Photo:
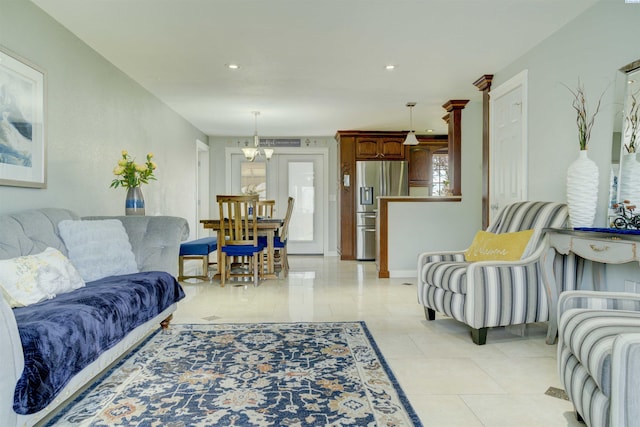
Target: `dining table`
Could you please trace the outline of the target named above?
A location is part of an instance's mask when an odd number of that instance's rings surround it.
[[[266,217],[258,217],[257,222],[258,236],[266,236],[267,240],[267,262],[266,271],[264,271],[262,277],[266,279],[273,279],[277,278],[275,271],[275,258],[273,241],[277,231],[283,224],[283,219]],[[218,266],[221,266],[221,248],[225,238],[223,231],[220,225],[221,223],[220,219],[204,219],[200,221],[205,229],[216,231],[217,235],[217,256]],[[214,277],[219,277],[220,271]]]

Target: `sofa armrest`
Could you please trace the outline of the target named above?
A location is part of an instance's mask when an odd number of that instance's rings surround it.
[[[82,218],[87,220],[108,219],[117,219],[121,221],[128,235],[139,271],[165,271],[175,276],[178,274],[178,262],[180,243],[189,237],[189,225],[185,218],[166,216],[117,216],[115,217],[90,217]]]
[[[0,293],[0,344],[0,360],[2,361],[0,371],[0,419],[4,425],[16,425],[17,414],[14,412],[13,407],[15,386],[22,373],[24,366],[24,360],[22,344],[13,311],[2,295]]]
[[[610,418],[612,426],[626,426],[635,425],[640,417],[640,404],[638,404],[637,391],[640,384],[640,367],[637,362],[640,360],[640,333],[620,334],[614,341],[611,362],[611,371],[612,384],[610,408]]]

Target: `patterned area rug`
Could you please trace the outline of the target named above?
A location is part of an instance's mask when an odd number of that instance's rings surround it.
[[[48,425],[99,426],[301,426],[418,426],[422,425],[396,381],[363,322],[328,323],[174,325],[169,333],[157,333],[147,340],[53,419]]]

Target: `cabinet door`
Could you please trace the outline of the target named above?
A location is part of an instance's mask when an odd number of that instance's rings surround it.
[[[409,150],[409,185],[415,187],[429,187],[431,180],[431,169],[430,165],[431,159],[430,152],[430,148],[425,146],[412,146]]]
[[[381,159],[385,160],[396,159],[405,159],[404,149],[405,151],[404,140],[400,138],[384,138],[379,141],[379,151],[381,155]]]
[[[357,137],[356,140],[355,149],[355,153],[356,159],[375,159],[379,157],[379,153],[378,146],[379,139],[371,137]]]

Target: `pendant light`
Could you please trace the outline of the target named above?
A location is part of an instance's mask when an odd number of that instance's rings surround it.
[[[242,148],[242,150],[246,160],[253,162],[257,157],[264,156],[266,160],[270,160],[273,154],[274,150],[270,148],[261,149],[260,144],[260,140],[258,135],[257,126],[257,118],[260,113],[259,111],[253,111],[252,114],[254,114],[254,134],[253,138],[254,142],[254,146]]]
[[[410,108],[410,129],[403,144],[406,145],[418,145],[419,143],[413,130],[412,119],[412,113],[413,107],[417,104],[414,102],[409,102],[405,105]]]

